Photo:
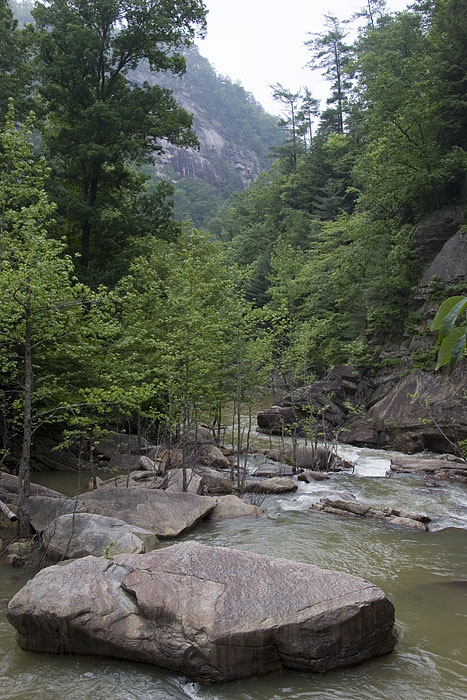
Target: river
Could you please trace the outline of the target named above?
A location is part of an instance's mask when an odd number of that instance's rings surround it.
[[[285,671],[260,678],[219,685],[203,685],[150,666],[81,656],[64,657],[26,652],[16,646],[14,629],[7,623],[4,612],[8,601],[27,579],[29,572],[2,566],[0,570],[0,698],[11,700],[55,699],[134,700],[302,700],[310,698],[356,700],[467,700],[467,486],[444,482],[441,488],[429,489],[421,479],[407,476],[385,478],[390,456],[386,453],[341,446],[337,452],[356,461],[355,474],[336,474],[328,481],[309,485],[300,483],[298,491],[290,495],[267,497],[262,505],[269,517],[257,520],[243,519],[202,525],[181,539],[193,539],[203,543],[238,548],[310,563],[360,576],[380,586],[395,605],[399,641],[392,655],[322,676]],[[334,493],[353,493],[359,500],[379,506],[393,505],[423,512],[434,518],[433,532],[425,533],[389,529],[382,523],[326,515],[310,510],[311,503],[330,491]],[[73,476],[53,474],[46,480],[50,486],[70,491]]]

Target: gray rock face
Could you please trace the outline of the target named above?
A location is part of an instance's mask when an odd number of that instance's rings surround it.
[[[124,553],[135,554],[147,553],[157,547],[157,539],[153,533],[145,529],[129,525],[122,520],[94,514],[78,513],[60,516],[49,524],[43,534],[43,541],[50,559],[70,559],[84,557],[89,555],[100,556],[106,551],[108,556],[113,556]]]
[[[62,495],[60,498],[53,498],[45,496],[35,496],[29,499],[30,518],[32,526],[36,532],[43,532],[48,525],[59,516],[81,511],[80,505],[73,499],[69,499]]]
[[[129,524],[148,529],[160,538],[175,537],[190,529],[201,520],[205,518],[216,506],[216,502],[213,498],[186,493],[168,493],[164,491],[138,488],[97,489],[79,497],[80,510],[122,519]]]
[[[65,565],[46,568],[17,593],[8,606],[7,618],[17,628],[19,645],[26,650],[59,653],[89,653],[151,663],[203,681],[226,681],[279,670],[283,667],[305,671],[320,672],[347,666],[390,652],[396,643],[393,606],[379,588],[357,577],[320,569],[314,566],[255,554],[187,542],[143,555],[119,555],[111,562],[103,558],[88,557]]]
[[[368,411],[368,418],[382,427],[382,444],[407,453],[413,453],[425,449],[437,452],[452,451],[452,445],[467,437],[467,400],[464,395],[467,384],[467,374],[464,367],[459,367],[451,378],[440,375],[434,376],[430,373],[415,369],[407,376],[402,378],[394,388]]]
[[[432,278],[436,276],[443,282],[447,284],[454,284],[467,280],[467,232],[460,230],[446,242],[431,264],[426,270],[424,274],[416,294],[416,298],[424,297],[428,285]]]
[[[451,205],[443,208],[429,215],[418,224],[415,230],[412,238],[414,245],[418,248],[420,256],[427,263],[431,262],[440,251],[447,240],[459,230],[465,210],[464,206],[457,206]]]

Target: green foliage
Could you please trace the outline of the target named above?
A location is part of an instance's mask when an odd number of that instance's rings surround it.
[[[191,129],[192,119],[174,100],[170,91],[157,85],[145,83],[139,87],[132,79],[131,72],[145,59],[153,71],[169,70],[178,74],[184,72],[184,60],[178,49],[192,41],[198,28],[204,29],[205,9],[201,0],[180,0],[172,3],[146,2],[127,2],[123,0],[55,0],[46,4],[38,3],[33,11],[41,94],[47,102],[48,113],[43,132],[53,170],[52,193],[58,204],[62,224],[67,228],[70,247],[80,252],[81,268],[89,279],[101,277],[99,269],[91,269],[94,262],[104,259],[108,268],[112,266],[114,252],[104,243],[117,235],[124,242],[131,220],[127,221],[127,212],[138,206],[142,180],[132,164],[151,157],[154,151],[161,150],[160,138],[181,145],[196,145],[196,138]]]
[[[433,331],[438,331],[438,336],[437,345],[439,346],[436,370],[448,364],[451,373],[457,365],[465,349],[467,342],[467,296],[455,296],[447,299],[441,304],[433,321],[430,328]],[[466,317],[463,322],[463,326],[455,326],[455,323],[465,315]]]

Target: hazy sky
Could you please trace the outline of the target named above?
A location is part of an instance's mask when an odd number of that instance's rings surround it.
[[[270,84],[280,83],[285,87],[294,91],[307,85],[316,97],[324,99],[328,92],[328,85],[324,83],[319,73],[304,67],[309,59],[308,50],[302,45],[309,38],[306,34],[323,31],[323,15],[330,12],[340,19],[346,19],[367,3],[362,0],[265,0],[204,0],[208,11],[208,37],[199,43],[200,53],[208,59],[218,72],[242,83],[269,112],[278,113],[281,107],[271,99]],[[387,5],[390,11],[403,10],[409,4],[409,0],[388,0]]]

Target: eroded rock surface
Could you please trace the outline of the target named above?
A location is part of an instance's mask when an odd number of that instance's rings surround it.
[[[52,559],[68,559],[84,557],[90,555],[101,556],[106,552],[108,556],[126,553],[135,554],[146,553],[154,549],[157,545],[157,538],[153,533],[145,529],[130,525],[119,519],[95,514],[81,513],[63,515],[52,521],[45,530],[43,534],[43,540],[48,556]]]
[[[79,503],[82,511],[120,518],[129,524],[148,529],[160,538],[175,537],[187,531],[208,515],[216,507],[216,500],[210,497],[202,496],[186,493],[169,493],[164,491],[138,488],[97,489],[79,497]]]
[[[321,569],[311,565],[244,552],[187,542],[143,555],[119,555],[111,562],[104,558],[88,557],[65,565],[46,568],[17,593],[8,606],[7,618],[17,628],[19,645],[26,650],[59,653],[92,653],[154,664],[203,681],[226,681],[279,670],[283,667],[305,671],[322,672],[357,663],[390,652],[396,641],[393,606],[378,587],[354,576]]]

